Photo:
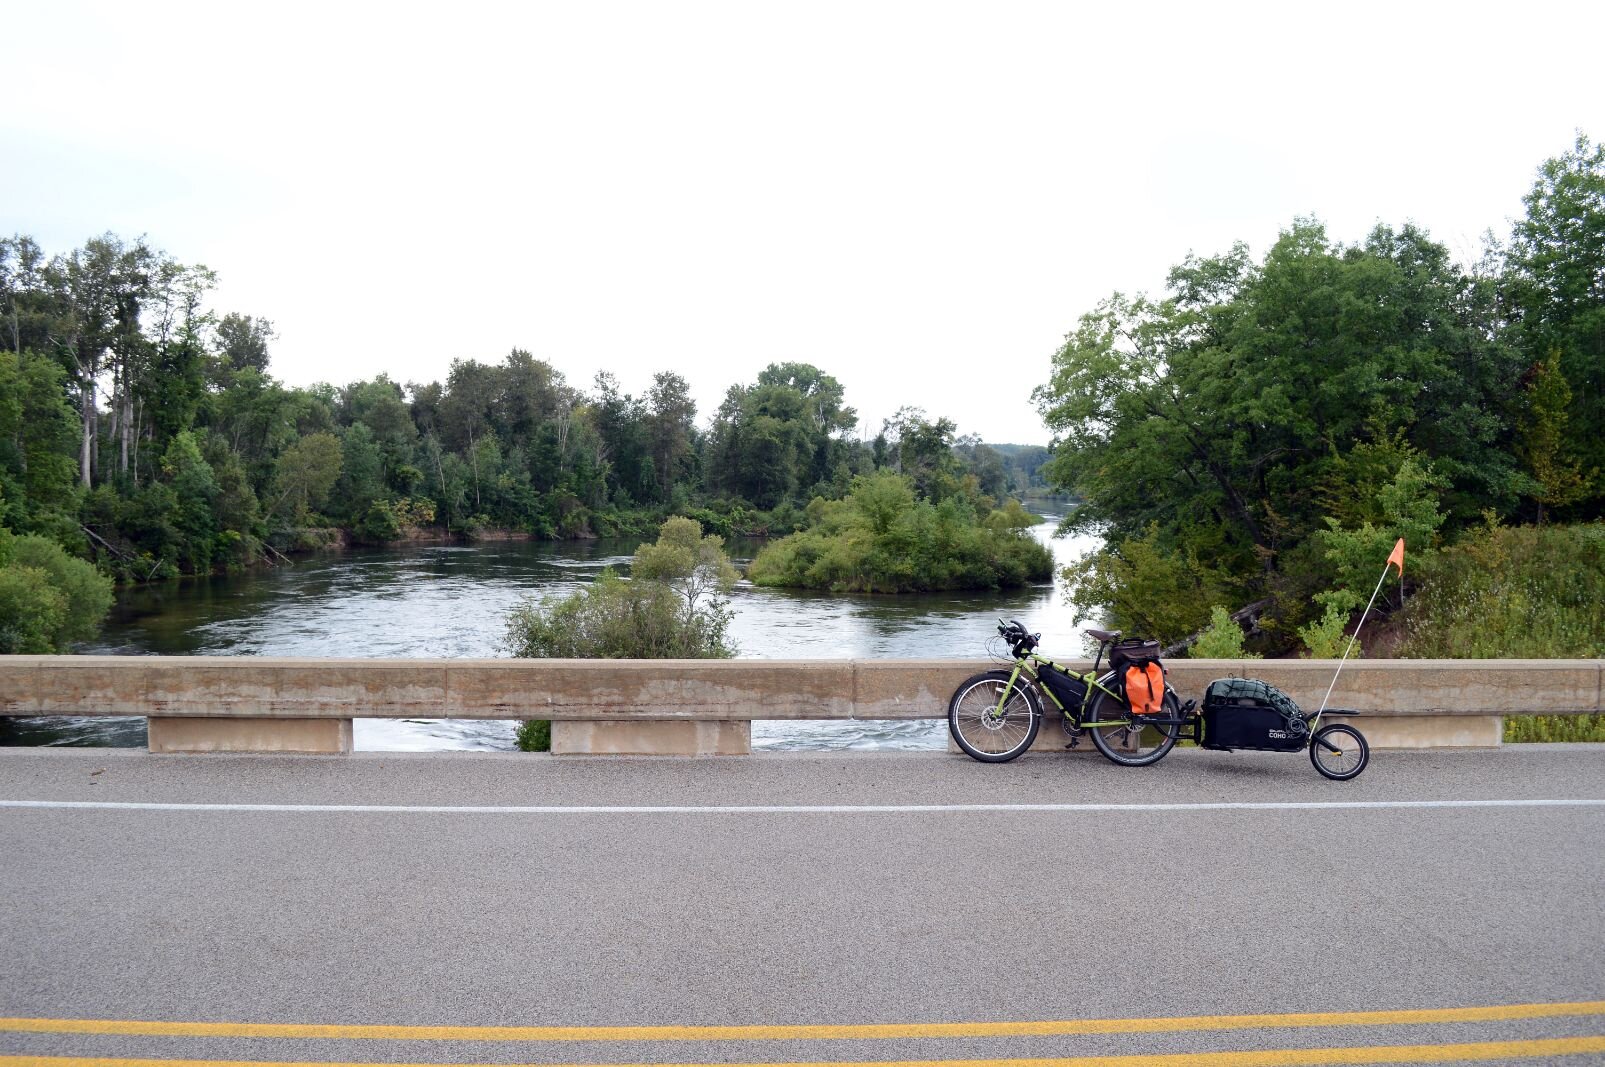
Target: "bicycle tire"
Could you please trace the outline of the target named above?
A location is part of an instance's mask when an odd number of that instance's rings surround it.
[[[1119,726],[1084,725],[1098,751],[1112,762],[1124,766],[1147,766],[1156,763],[1172,750],[1180,736],[1182,726],[1177,722],[1159,726],[1131,713],[1128,705],[1100,691],[1090,709],[1090,723],[1119,722]],[[1180,720],[1180,701],[1174,690],[1167,684],[1162,704],[1162,718]],[[1099,681],[1106,686],[1113,684],[1111,675]]]
[[[999,763],[1012,760],[1030,748],[1038,733],[1042,717],[1040,701],[1029,685],[1016,678],[1006,701],[1002,699],[1009,684],[1010,672],[998,670],[985,672],[967,678],[955,691],[949,701],[948,720],[950,734],[959,748],[972,758],[982,762]],[[1002,714],[997,713],[1002,700]]]
[[[1358,730],[1346,724],[1334,723],[1323,727],[1316,732],[1310,743],[1310,759],[1316,770],[1326,778],[1337,781],[1344,781],[1354,779],[1369,765],[1369,744]],[[1337,753],[1332,752],[1324,742],[1340,749]],[[1331,740],[1334,736],[1347,737],[1346,741]]]

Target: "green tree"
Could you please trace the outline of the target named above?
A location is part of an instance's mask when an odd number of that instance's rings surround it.
[[[264,517],[270,521],[277,519],[294,524],[304,523],[307,512],[322,509],[341,474],[343,461],[341,440],[332,433],[323,432],[309,435],[294,442],[279,455],[274,465],[274,502]]]
[[[1101,550],[1065,570],[1071,601],[1085,614],[1105,610],[1113,627],[1160,641],[1164,645],[1172,645],[1198,632],[1209,622],[1212,607],[1219,604],[1232,586],[1231,579],[1189,552],[1165,548],[1157,523],[1140,537],[1127,537],[1112,547]]]
[[[688,518],[676,516],[662,523],[657,541],[640,547],[635,555],[631,571],[632,579],[666,584],[686,600],[687,611],[694,614],[704,597],[727,596],[739,576],[723,549],[723,539],[713,534],[703,535],[700,523]]]
[[[696,408],[685,378],[671,372],[662,372],[655,375],[647,397],[646,412],[646,429],[660,493],[666,497],[670,488],[684,479],[684,465],[692,454],[695,433],[694,426]]]
[[[275,337],[275,330],[270,320],[230,312],[217,321],[215,328],[219,361],[231,371],[253,370],[262,373],[266,372],[270,359],[270,346]]]
[[[63,372],[53,361],[30,353],[0,352],[0,498],[0,520],[15,529],[54,531],[59,535],[75,528],[76,499],[74,483],[73,453],[77,430],[75,415],[68,400]]]
[[[1526,404],[1520,426],[1519,450],[1529,469],[1534,485],[1529,494],[1537,504],[1538,525],[1544,525],[1547,509],[1560,509],[1597,495],[1598,469],[1585,472],[1576,456],[1572,435],[1568,431],[1572,393],[1560,364],[1557,352],[1535,365],[1525,395]]]
[[[1605,144],[1595,145],[1579,131],[1571,150],[1544,162],[1526,201],[1526,215],[1515,224],[1503,287],[1519,340],[1533,364],[1559,351],[1559,371],[1573,389],[1569,418],[1584,467],[1605,468]]]
[[[174,436],[163,457],[162,470],[176,500],[172,521],[180,536],[180,565],[191,573],[206,573],[210,568],[219,529],[214,509],[218,488],[214,472],[205,459],[192,433],[185,431]]]

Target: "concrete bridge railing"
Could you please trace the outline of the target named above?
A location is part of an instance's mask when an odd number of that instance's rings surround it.
[[[962,678],[994,665],[987,661],[936,660],[696,661],[292,659],[245,657],[0,656],[0,716],[100,715],[148,717],[151,751],[348,752],[355,718],[551,719],[554,752],[566,754],[741,754],[750,752],[753,719],[945,719],[948,698]],[[1605,660],[1361,660],[1345,665],[1329,706],[1359,710],[1367,736],[1377,748],[1498,745],[1504,715],[1600,713]],[[1180,660],[1169,663],[1170,682],[1184,698],[1201,696],[1209,681],[1228,675],[1262,677],[1308,707],[1318,706],[1337,663],[1317,660]],[[1063,749],[1063,736],[1048,722],[1037,743],[1043,749]]]

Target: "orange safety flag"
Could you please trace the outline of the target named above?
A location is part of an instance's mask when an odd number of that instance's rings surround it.
[[[1397,566],[1401,578],[1403,569],[1405,545],[1404,539],[1400,537],[1397,541],[1387,561],[1388,565]]]

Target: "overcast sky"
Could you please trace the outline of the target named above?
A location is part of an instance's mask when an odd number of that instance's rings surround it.
[[[1541,161],[1569,148],[1576,129],[1605,138],[1605,3],[1144,5],[868,3],[263,4],[7,3],[0,18],[9,105],[0,110],[0,231],[31,233],[52,253],[109,229],[219,272],[215,307],[268,317],[278,327],[272,371],[294,385],[388,374],[400,381],[442,378],[452,357],[494,360],[516,345],[554,364],[577,386],[609,368],[634,392],[665,368],[689,378],[705,421],[728,386],[779,360],[811,361],[840,378],[871,432],[901,404],[919,405],[993,441],[1046,442],[1028,395],[1076,319],[1111,291],[1159,290],[1172,263],[1247,240],[1258,255],[1296,215],[1318,215],[1339,240],[1359,240],[1375,222],[1419,222],[1464,259],[1476,259],[1483,230],[1505,236]]]

